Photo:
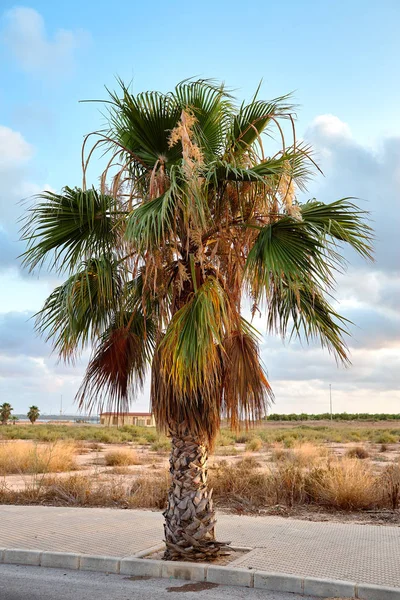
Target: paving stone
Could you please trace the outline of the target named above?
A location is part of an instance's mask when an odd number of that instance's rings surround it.
[[[273,516],[259,517],[218,514],[217,534],[218,540],[230,540],[233,546],[247,546],[255,549],[229,565],[261,571],[322,579],[341,580],[400,588],[400,527],[328,522],[312,522]],[[1,506],[1,545],[6,548],[75,553],[82,555],[98,555],[121,558],[131,557],[137,553],[162,543],[163,535],[163,518],[161,512],[94,508],[27,506]]]

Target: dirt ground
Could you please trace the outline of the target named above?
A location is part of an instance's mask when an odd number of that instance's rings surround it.
[[[128,487],[139,473],[152,475],[164,471],[168,466],[168,450],[153,451],[146,445],[139,445],[132,442],[120,444],[108,444],[84,442],[80,441],[77,445],[78,451],[76,457],[78,468],[73,471],[58,473],[57,477],[67,477],[72,474],[92,475],[104,481],[111,480],[117,477],[120,482]],[[254,514],[273,515],[296,518],[312,521],[329,521],[384,525],[400,525],[399,511],[383,510],[353,511],[349,512],[326,509],[312,505],[289,507],[282,505],[276,505],[260,510],[254,510]],[[230,446],[219,446],[209,460],[209,467],[212,468],[222,461],[231,466],[246,457],[251,457],[257,462],[259,471],[270,469],[276,459],[275,452],[290,452],[290,448],[286,449],[280,444],[266,444],[258,451],[249,451],[244,444],[237,443]],[[400,443],[385,444],[382,452],[382,445],[370,442],[359,442],[355,443],[325,443],[318,446],[333,456],[342,456],[352,448],[363,447],[369,455],[366,459],[377,472],[389,464],[400,460]],[[0,482],[12,490],[21,490],[28,485],[41,480],[45,475],[16,474],[0,477]],[[130,448],[135,452],[138,464],[126,466],[107,466],[105,456],[111,452],[125,451]],[[219,508],[225,511],[240,514],[245,511],[243,505],[233,503]],[[33,444],[30,440],[25,444]],[[253,512],[251,508],[246,512]],[[304,442],[312,446],[312,443]]]

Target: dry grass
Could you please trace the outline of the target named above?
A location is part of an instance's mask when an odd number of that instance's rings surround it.
[[[357,510],[371,508],[377,503],[378,495],[377,479],[370,466],[356,459],[345,458],[330,462],[326,467],[313,469],[307,478],[307,491],[312,501],[320,505],[347,510]]]
[[[246,451],[257,452],[261,450],[263,446],[263,442],[260,438],[256,437],[254,437],[249,441],[247,442],[245,447]]]
[[[73,470],[77,468],[76,460],[77,448],[74,442],[57,442],[50,444],[42,444],[20,441],[14,442],[4,442],[0,443],[0,475],[21,474],[49,473],[67,471]]]
[[[351,448],[349,448],[346,452],[346,456],[349,458],[366,459],[370,457],[369,453],[364,447],[360,446],[355,446]]]
[[[155,473],[150,476],[141,472],[131,485],[127,485],[122,477],[115,477],[104,479],[99,475],[85,475],[77,474],[66,477],[48,476],[27,485],[21,490],[8,489],[4,483],[0,485],[0,504],[47,504],[69,506],[78,506],[161,509],[166,507],[167,494],[169,486],[169,475],[166,470],[161,473]]]
[[[128,449],[121,449],[107,452],[104,457],[106,466],[120,467],[132,465],[137,465],[141,464],[141,462],[137,455],[135,451]]]
[[[383,502],[387,501],[390,508],[394,510],[400,508],[400,462],[388,466],[382,473],[382,480]]]
[[[140,474],[134,481],[129,491],[130,497],[130,506],[133,508],[154,508],[163,509],[166,507],[167,495],[170,485],[170,476],[167,470],[164,470],[160,473],[155,474],[151,477],[145,473]]]
[[[233,502],[245,507],[256,507],[265,506],[269,493],[268,479],[265,474],[257,470],[258,465],[257,461],[252,462],[251,457],[240,461],[235,465],[228,465],[226,461],[222,461],[210,470],[210,485],[214,490],[213,495],[214,499],[222,504],[230,504]]]
[[[272,462],[289,462],[299,467],[310,468],[324,460],[329,456],[329,450],[323,447],[309,442],[305,442],[303,443],[299,443],[290,449],[283,448],[281,444],[275,444],[272,449],[271,458]]]

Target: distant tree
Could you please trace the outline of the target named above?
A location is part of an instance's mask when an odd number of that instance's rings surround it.
[[[0,405],[0,421],[2,425],[6,425],[9,419],[10,419],[11,413],[13,409],[11,405],[7,402]]]
[[[33,405],[29,407],[29,412],[28,410],[27,416],[32,424],[34,424],[39,417],[40,416],[40,412],[37,406]]]
[[[15,425],[18,420],[19,420],[17,416],[13,415],[12,415],[10,419],[13,425]]]

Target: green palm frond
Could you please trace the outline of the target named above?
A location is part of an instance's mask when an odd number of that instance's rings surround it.
[[[319,235],[341,242],[347,243],[362,256],[368,259],[372,259],[372,246],[371,241],[373,236],[372,229],[365,221],[368,213],[362,210],[353,203],[351,198],[344,198],[328,204],[313,200],[308,202],[301,206],[301,212],[303,220],[309,230]]]
[[[219,155],[223,152],[225,143],[226,135],[230,124],[233,107],[229,94],[223,85],[216,85],[212,80],[198,80],[196,81],[184,81],[177,85],[174,92],[174,96],[181,109],[181,110],[189,108],[193,112],[197,119],[196,130],[196,135],[200,146],[205,152],[207,158],[212,160],[213,157]]]
[[[247,279],[250,289],[254,289],[256,297],[260,298],[264,294],[268,297],[271,289],[285,285],[296,288],[299,280],[310,279],[315,281],[322,280],[326,284],[330,284],[330,270],[324,255],[324,249],[318,237],[312,236],[302,222],[287,216],[271,224],[261,228],[257,237],[248,255],[246,265]]]
[[[101,194],[94,189],[84,191],[78,188],[65,187],[61,194],[50,192],[45,192],[37,196],[38,202],[27,211],[22,231],[22,240],[27,243],[27,249],[22,256],[24,265],[28,266],[31,270],[48,260],[50,269],[56,269],[60,272],[73,271],[78,263],[88,258],[109,254],[114,251],[118,237],[118,223],[115,216],[116,208],[116,201],[112,196]]]
[[[171,131],[177,124],[181,115],[181,109],[173,95],[156,92],[146,92],[135,96],[131,94],[126,86],[119,80],[122,93],[122,98],[115,92],[109,92],[112,102],[110,110],[110,130],[108,135],[112,147],[112,140],[118,141],[121,145],[140,159],[144,165],[151,169],[162,156],[167,164],[175,163],[180,157],[180,147],[169,147],[169,135]]]
[[[319,340],[322,346],[333,352],[336,358],[345,364],[349,364],[348,351],[344,338],[348,334],[347,325],[351,323],[333,309],[318,289],[314,287],[310,281],[299,283],[297,289],[284,285],[276,288],[271,295],[269,304],[268,319],[268,331],[278,333],[285,337],[290,329],[290,337],[295,336],[306,341]]]
[[[228,137],[229,144],[228,149],[243,151],[247,150],[257,141],[258,137],[268,126],[275,119],[287,118],[290,113],[294,112],[295,106],[288,102],[290,94],[267,102],[255,99],[248,105],[243,103],[238,113],[234,117],[231,131]]]
[[[173,383],[176,395],[192,398],[200,393],[204,396],[215,393],[215,387],[219,385],[221,374],[221,361],[219,348],[222,344],[223,338],[232,326],[232,315],[226,293],[214,277],[209,277],[197,290],[180,310],[173,316],[160,346],[161,368],[164,376]]]
[[[175,216],[177,200],[170,187],[163,195],[144,203],[135,209],[129,216],[126,229],[125,236],[127,240],[131,241],[139,253],[159,246],[162,241],[165,237],[170,236],[175,226]]]
[[[115,259],[103,257],[97,259],[92,259],[82,265],[82,269],[72,276],[63,284],[55,289],[47,299],[42,309],[36,316],[36,326],[38,331],[45,336],[47,340],[52,339],[54,348],[61,357],[65,359],[73,358],[76,352],[90,342],[96,339],[108,325],[122,294],[122,278]]]

